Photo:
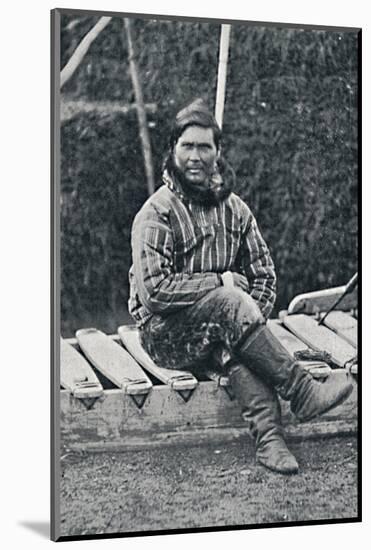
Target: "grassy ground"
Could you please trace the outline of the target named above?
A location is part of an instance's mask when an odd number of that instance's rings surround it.
[[[226,446],[174,447],[113,454],[69,454],[62,457],[61,506],[61,536],[192,528],[348,518],[357,517],[357,460],[356,437],[336,438],[289,443],[302,469],[297,476],[284,476],[273,473],[256,464],[251,443],[235,442]]]

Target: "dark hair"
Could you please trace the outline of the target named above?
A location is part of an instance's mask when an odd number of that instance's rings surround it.
[[[173,149],[179,138],[189,126],[198,126],[204,128],[212,128],[214,141],[217,148],[219,148],[221,139],[221,130],[217,123],[215,118],[211,112],[207,108],[202,99],[198,99],[177,113],[174,124],[170,134],[170,139],[169,141],[170,149]]]

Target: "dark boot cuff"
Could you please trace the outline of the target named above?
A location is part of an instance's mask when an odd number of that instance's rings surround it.
[[[252,325],[247,329],[238,342],[234,348],[234,352],[237,354],[242,350],[250,346],[259,335],[263,331],[266,329],[266,323],[257,322]]]

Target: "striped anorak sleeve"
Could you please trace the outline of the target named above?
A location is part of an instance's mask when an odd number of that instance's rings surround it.
[[[267,245],[262,236],[258,227],[256,220],[250,211],[249,214],[249,219],[243,239],[242,246],[246,249],[242,255],[243,267],[250,286],[249,293],[257,303],[264,317],[268,319],[274,305],[276,297],[276,276],[273,261]]]
[[[170,313],[193,304],[212,290],[221,285],[221,278],[219,274],[210,272],[189,274],[185,273],[176,273],[174,269],[174,245],[172,232],[166,215],[157,211],[153,206],[149,205],[134,221],[132,235],[132,247],[134,272],[140,301],[149,311],[155,314],[162,313]]]

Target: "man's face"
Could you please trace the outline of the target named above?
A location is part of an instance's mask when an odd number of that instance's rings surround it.
[[[214,141],[213,130],[210,128],[205,128],[197,126],[189,126],[180,136],[174,148],[174,162],[177,168],[181,171],[188,182],[198,185],[203,185],[209,176],[214,172],[215,162],[218,155],[218,151]]]

